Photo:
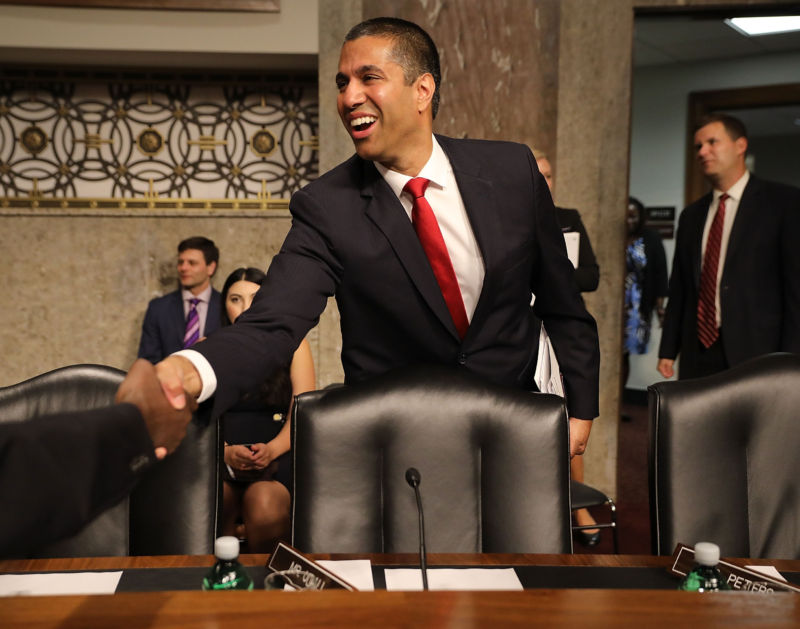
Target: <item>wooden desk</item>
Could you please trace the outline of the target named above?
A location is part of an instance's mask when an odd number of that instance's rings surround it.
[[[155,628],[202,627],[270,628],[275,627],[441,627],[550,626],[561,624],[588,627],[604,626],[671,627],[704,622],[711,626],[748,626],[797,627],[800,622],[800,596],[792,594],[766,595],[750,593],[727,593],[703,595],[668,590],[538,589],[517,592],[390,592],[355,593],[340,591],[287,593],[283,592],[207,592],[197,591],[129,593],[104,596],[23,597],[0,599],[0,627],[151,627]],[[669,558],[634,556],[560,555],[457,555],[435,554],[429,556],[429,565],[504,565],[666,567]],[[163,557],[139,557],[0,561],[0,571],[46,571],[208,566],[214,560],[211,556],[185,557],[167,556]],[[415,555],[313,555],[322,559],[368,558],[383,565],[415,565]],[[778,570],[800,572],[800,561],[773,561]],[[267,555],[246,555],[242,557],[244,565],[263,566]]]

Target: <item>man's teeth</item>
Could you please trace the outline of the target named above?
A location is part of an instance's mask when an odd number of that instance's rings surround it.
[[[356,127],[369,124],[375,121],[377,117],[369,116],[363,116],[358,118],[353,119],[350,121],[351,127]]]

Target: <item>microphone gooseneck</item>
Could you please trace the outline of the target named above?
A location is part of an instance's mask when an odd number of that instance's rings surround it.
[[[414,489],[417,505],[419,521],[419,543],[420,565],[422,577],[423,590],[428,590],[427,569],[427,561],[425,543],[424,520],[423,510],[419,486],[421,482],[421,476],[418,470],[413,467],[406,469],[405,478],[408,484]]]

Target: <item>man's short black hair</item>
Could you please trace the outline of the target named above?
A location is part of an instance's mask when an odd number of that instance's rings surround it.
[[[439,55],[434,42],[428,33],[415,23],[398,18],[388,17],[379,17],[364,21],[350,29],[345,38],[345,42],[368,36],[389,38],[393,40],[392,56],[394,61],[402,67],[406,83],[410,84],[424,73],[431,73],[435,83],[435,89],[432,101],[432,117],[436,117],[439,107],[441,75]]]
[[[198,236],[188,238],[180,242],[178,246],[178,254],[188,249],[194,249],[202,251],[206,264],[210,264],[211,262],[218,263],[219,257],[219,251],[214,242],[208,238]]]
[[[737,118],[729,114],[717,112],[703,116],[698,122],[694,130],[695,132],[707,125],[716,122],[722,123],[730,138],[734,141],[742,137],[747,138],[747,131],[743,122]]]

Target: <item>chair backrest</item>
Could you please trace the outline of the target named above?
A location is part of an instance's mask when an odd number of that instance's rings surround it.
[[[210,405],[202,405],[187,429],[187,435],[175,452],[146,472],[130,495],[130,555],[195,554],[213,554],[221,509],[221,484],[218,458],[221,451],[221,433],[217,421],[210,421]]]
[[[418,519],[414,492],[405,479],[406,468],[415,467],[420,471],[428,551],[435,552],[483,552],[554,553],[571,552],[568,445],[568,422],[562,398],[506,388],[481,381],[465,372],[427,366],[400,370],[357,385],[307,393],[297,397],[293,409],[293,464],[294,470],[292,544],[306,552],[415,552],[418,548]]]
[[[39,548],[30,557],[69,557],[212,553],[217,530],[221,488],[218,469],[218,459],[220,432],[216,422],[209,421],[210,407],[206,404],[195,415],[180,446],[174,453],[154,466],[145,474],[129,497],[102,513],[74,536]],[[103,365],[74,365],[57,369],[11,386],[0,388],[0,421],[21,421],[47,414],[94,409],[113,404],[116,392],[125,375],[124,371]]]
[[[108,366],[89,364],[80,364],[59,368],[13,385],[0,388],[0,422],[24,421],[53,413],[88,410],[113,404],[116,391],[126,372]],[[40,557],[123,556],[128,554],[128,529],[129,505],[128,498],[102,513],[75,535],[39,548],[29,556]]]
[[[800,355],[773,354],[760,357],[713,376],[676,382],[663,382],[649,387],[650,425],[650,490],[653,549],[656,554],[670,554],[678,542],[692,545],[699,541],[711,541],[718,544],[724,556],[741,557],[800,559],[800,385]]]

